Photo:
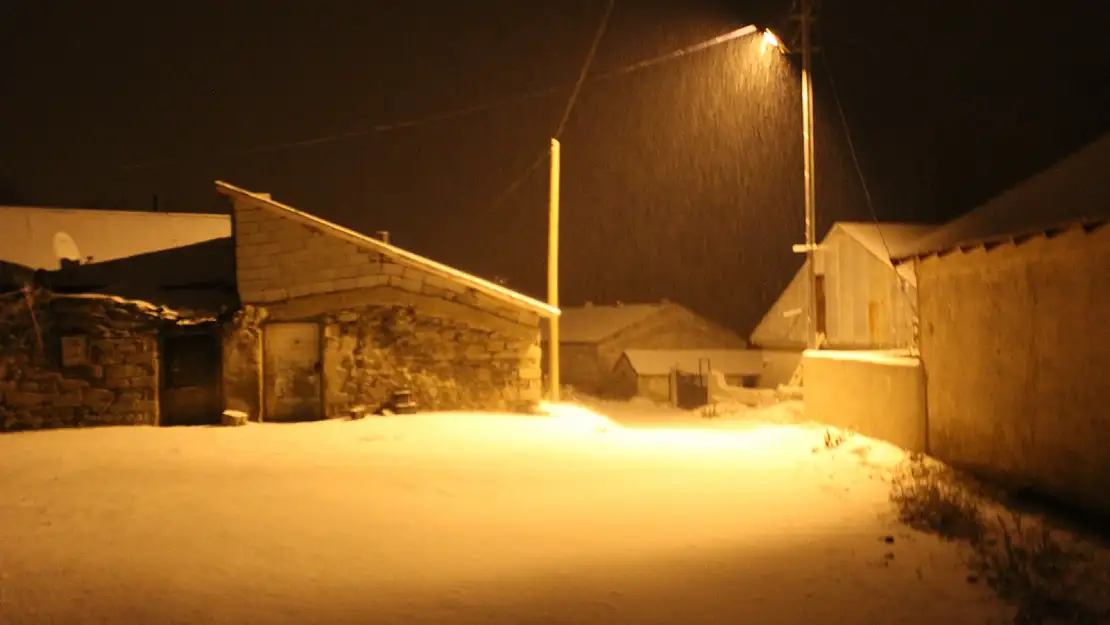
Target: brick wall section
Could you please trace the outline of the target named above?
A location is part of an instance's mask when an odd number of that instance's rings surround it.
[[[384,406],[391,391],[403,385],[414,387],[421,409],[522,409],[539,400],[542,393],[538,315],[512,306],[455,281],[414,266],[407,266],[344,240],[334,232],[301,223],[272,210],[235,201],[237,275],[242,304],[262,309],[271,322],[314,320],[325,327],[324,367],[325,413],[336,417],[357,404],[372,410]],[[409,314],[400,339],[383,336],[381,320]]]
[[[80,426],[139,424],[154,424],[157,420],[158,361],[156,340],[158,323],[141,309],[105,299],[61,299],[50,301],[45,293],[35,297],[34,318],[22,295],[0,297],[0,431]],[[84,336],[87,347],[85,363],[74,366],[62,366],[60,341],[62,336]],[[36,335],[36,324],[42,337],[41,346]]]

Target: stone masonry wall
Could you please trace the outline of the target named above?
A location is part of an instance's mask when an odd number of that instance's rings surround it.
[[[244,305],[224,326],[223,339],[223,394],[226,410],[240,411],[246,413],[251,420],[258,420],[260,413],[260,385],[261,325],[266,317],[265,309]]]
[[[527,410],[540,399],[539,348],[535,341],[514,333],[480,328],[462,321],[422,313],[419,308],[394,305],[343,311],[326,316],[324,364],[328,416],[338,416],[352,407],[361,405],[374,412],[388,405],[393,391],[403,386],[411,389],[419,410],[455,410],[462,409]]]
[[[421,409],[521,409],[541,399],[539,316],[412,263],[402,264],[347,241],[325,226],[307,225],[269,209],[236,200],[234,207],[237,273],[241,302],[263,310],[269,322],[316,321],[325,326],[324,366],[325,412],[333,417],[358,404],[377,410],[398,385],[412,386]]]
[[[158,359],[156,338],[160,320],[141,307],[104,298],[58,297],[40,291],[28,294],[14,293],[0,296],[0,430],[6,431],[74,426],[139,424],[155,424],[157,420]]]

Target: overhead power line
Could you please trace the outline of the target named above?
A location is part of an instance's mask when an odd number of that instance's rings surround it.
[[[325,135],[287,142],[267,144],[230,151],[216,153],[204,157],[153,160],[121,166],[122,170],[133,171],[174,165],[206,159],[219,159],[241,157],[305,148],[355,139],[452,120],[508,107],[557,94],[566,87],[550,86],[516,94],[505,98],[386,124],[380,124],[370,128]],[[713,38],[658,56],[626,65],[616,69],[594,75],[590,80],[595,82],[619,77],[673,60],[743,37],[756,31],[755,26],[745,26]]]

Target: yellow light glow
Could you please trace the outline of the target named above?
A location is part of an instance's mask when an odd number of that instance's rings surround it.
[[[604,431],[614,424],[606,417],[595,412],[583,406],[567,403],[555,403],[544,401],[539,406],[541,411],[573,426],[582,426]]]
[[[761,53],[765,53],[767,48],[770,46],[782,50],[783,48],[781,41],[770,29],[764,31],[761,49]]]

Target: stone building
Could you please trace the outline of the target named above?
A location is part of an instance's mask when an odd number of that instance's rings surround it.
[[[219,416],[218,397],[173,376],[174,355],[165,356],[164,347],[174,352],[175,339],[194,331],[214,328],[216,319],[190,313],[185,314],[148,303],[98,294],[64,294],[29,288],[0,295],[0,431],[98,425],[145,425],[201,423],[213,415]],[[196,401],[197,396],[210,403],[206,406]]]
[[[241,308],[224,337],[224,393],[227,405],[267,421],[309,420],[343,415],[355,409],[372,411],[389,408],[394,392],[407,387],[421,410],[484,409],[525,409],[542,398],[540,320],[560,314],[558,310],[532,298],[277,202],[272,197],[219,182],[216,189],[231,199],[237,283]]]
[[[676,303],[664,301],[646,304],[587,305],[562,309],[560,325],[560,379],[562,383],[591,394],[605,394],[614,367],[625,351],[631,349],[743,349],[747,343],[736,334]]]

